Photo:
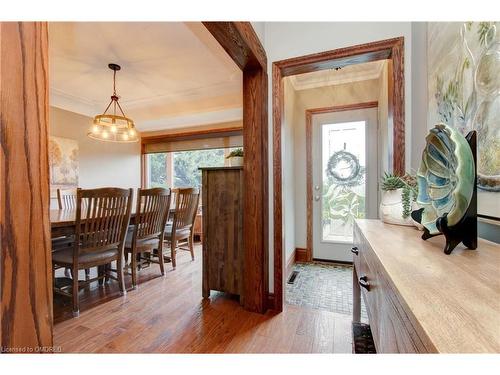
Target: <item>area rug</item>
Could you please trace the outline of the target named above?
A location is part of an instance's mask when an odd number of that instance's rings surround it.
[[[293,270],[298,272],[293,284],[286,284],[286,302],[289,304],[315,309],[329,311],[344,314],[352,314],[352,266],[332,263],[296,263]],[[362,302],[361,314],[362,316],[362,321],[367,321],[366,309]]]

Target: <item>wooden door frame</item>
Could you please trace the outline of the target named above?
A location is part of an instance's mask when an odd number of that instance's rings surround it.
[[[305,262],[311,262],[313,259],[313,190],[312,186],[313,184],[312,148],[312,136],[313,130],[312,123],[312,119],[314,115],[324,114],[354,110],[373,108],[378,108],[378,101],[371,101],[369,102],[365,102],[346,105],[319,108],[305,109],[306,124],[306,181],[307,185],[306,189],[307,203],[307,213],[306,217],[307,223],[307,237],[305,257]]]
[[[283,245],[283,237],[284,233],[282,211],[282,142],[284,99],[284,90],[283,77],[328,69],[333,69],[349,65],[380,60],[389,59],[389,96],[388,125],[392,139],[389,149],[393,156],[390,168],[395,174],[403,174],[405,170],[405,146],[404,67],[404,37],[398,37],[319,53],[302,56],[274,62],[272,71],[273,127],[273,147],[274,225],[274,307],[278,312],[283,310],[284,289],[283,270],[284,266]]]
[[[268,265],[269,252],[268,247],[268,115],[268,90],[267,59],[266,54],[250,22],[202,22],[205,26],[243,72],[243,145],[245,154],[243,167],[244,183],[243,239],[245,252],[244,261],[244,306],[246,310],[263,313],[267,308],[269,278]]]

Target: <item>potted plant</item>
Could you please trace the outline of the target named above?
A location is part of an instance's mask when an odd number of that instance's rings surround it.
[[[232,150],[228,156],[225,158],[227,158],[229,162],[229,166],[233,167],[238,166],[243,166],[243,149],[241,148],[237,148],[233,150]]]
[[[383,192],[379,210],[380,219],[386,223],[411,226],[415,225],[410,215],[413,209],[416,209],[416,200],[418,193],[416,180],[415,176],[408,174],[401,176],[397,176],[386,172],[381,183],[381,189]]]

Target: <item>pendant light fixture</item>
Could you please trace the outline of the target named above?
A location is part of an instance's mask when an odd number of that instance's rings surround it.
[[[119,103],[119,98],[116,92],[116,72],[122,68],[118,65],[113,63],[108,64],[108,66],[113,72],[113,94],[110,101],[103,114],[97,115],[94,118],[90,131],[88,132],[88,136],[94,139],[103,141],[124,143],[137,142],[139,138],[132,119],[126,117]],[[112,114],[107,112],[112,110]],[[117,108],[119,112],[117,115]]]

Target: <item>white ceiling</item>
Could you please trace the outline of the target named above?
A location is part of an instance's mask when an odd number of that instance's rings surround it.
[[[201,23],[167,22],[152,22],[144,23],[83,22],[79,23],[49,23],[49,44],[50,94],[51,105],[92,117],[102,112],[108,104],[112,90],[112,72],[107,66],[110,62],[120,64],[122,68],[117,74],[117,92],[126,115],[134,119],[139,130],[156,130],[197,125],[213,121],[222,122],[242,119],[242,75],[240,70]]]
[[[295,90],[313,89],[313,88],[343,84],[374,79],[379,78],[382,72],[386,60],[379,60],[379,61],[350,65],[338,70],[331,69],[291,76],[290,80]]]

